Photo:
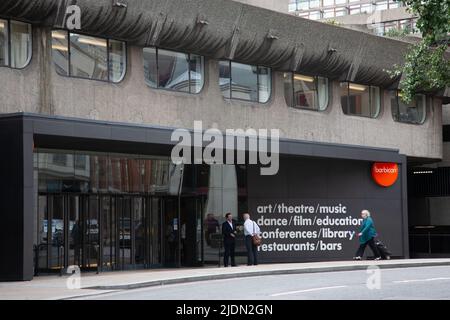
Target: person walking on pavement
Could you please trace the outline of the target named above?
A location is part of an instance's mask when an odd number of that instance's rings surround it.
[[[229,264],[230,257],[231,259],[231,266],[236,266],[235,261],[235,245],[236,229],[236,225],[233,220],[231,212],[225,215],[226,221],[222,225],[222,231],[224,242],[224,265],[226,268]]]
[[[353,260],[361,260],[364,254],[365,249],[367,245],[369,245],[374,254],[375,260],[380,260],[381,258],[379,251],[375,243],[374,239],[377,233],[375,229],[374,224],[369,211],[367,210],[362,210],[361,215],[363,221],[361,225],[359,234],[358,234],[360,245]]]
[[[244,220],[244,227],[245,243],[247,251],[247,255],[248,259],[247,261],[247,265],[258,265],[257,252],[257,246],[253,242],[253,236],[258,236],[261,234],[259,226],[255,222],[250,219],[250,214],[246,212],[243,216]]]

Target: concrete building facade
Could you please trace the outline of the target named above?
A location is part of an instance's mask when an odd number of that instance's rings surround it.
[[[268,240],[260,250],[261,262],[283,262],[344,259],[350,257],[354,247],[359,211],[364,208],[377,212],[380,232],[388,241],[395,257],[409,257],[407,171],[409,163],[430,163],[442,158],[442,103],[449,101],[444,92],[421,92],[412,106],[404,106],[399,102],[398,79],[389,78],[385,70],[401,62],[407,43],[370,35],[232,1],[207,0],[179,1],[124,1],[126,7],[113,5],[110,1],[77,1],[81,16],[81,29],[68,30],[66,7],[60,0],[21,1],[7,1],[0,6],[1,56],[0,79],[1,145],[12,152],[2,158],[0,215],[12,229],[0,237],[1,259],[0,280],[29,279],[39,272],[56,272],[75,265],[83,269],[117,270],[216,263],[221,256],[221,236],[219,228],[225,213],[231,212],[240,224],[242,213],[250,211]],[[170,160],[173,129],[194,129],[194,121],[202,121],[203,129],[280,129],[280,172],[273,176],[260,176],[260,166],[250,163],[235,165],[174,165]],[[372,176],[380,163],[395,165],[396,180],[389,187],[377,185]],[[245,239],[242,232],[236,245],[243,247]],[[278,228],[272,223],[281,223],[286,229]]]

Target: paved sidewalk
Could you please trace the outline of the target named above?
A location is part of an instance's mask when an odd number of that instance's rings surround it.
[[[209,280],[282,274],[295,274],[342,271],[363,270],[372,265],[382,268],[401,268],[435,266],[450,266],[450,259],[403,259],[405,260],[363,261],[346,261],[276,264],[264,264],[256,266],[241,266],[230,268],[207,267],[174,269],[160,269],[129,271],[106,272],[98,274],[92,273],[83,273],[81,277],[81,289],[68,289],[67,285],[73,278],[66,276],[40,276],[29,282],[0,282],[0,299],[60,299],[93,295],[120,290],[125,290],[146,287],[198,281],[205,281]]]

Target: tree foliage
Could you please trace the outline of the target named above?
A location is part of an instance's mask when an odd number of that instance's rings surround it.
[[[393,70],[389,71],[390,77],[397,77],[403,75],[400,85],[402,89],[402,98],[407,104],[412,100],[416,92],[438,90],[450,85],[450,60],[446,59],[446,52],[448,48],[450,31],[450,0],[399,0],[408,6],[408,10],[418,17],[416,27],[422,34],[422,40],[411,48],[405,57],[405,62],[403,66],[395,65]]]

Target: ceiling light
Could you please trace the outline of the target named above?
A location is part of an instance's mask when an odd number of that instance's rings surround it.
[[[349,89],[357,91],[366,91],[367,89],[367,87],[362,85],[352,84],[350,84],[349,87]]]
[[[308,82],[314,82],[314,78],[312,77],[301,75],[295,74],[294,77],[295,80],[303,81]]]
[[[52,49],[62,51],[68,51],[68,48],[65,46],[57,44],[53,44],[55,45],[52,45]]]
[[[107,46],[107,42],[106,40],[89,38],[81,37],[80,37],[76,40],[80,43],[86,44],[89,45],[105,47]]]
[[[65,40],[67,36],[66,34],[56,31],[53,31],[52,34],[52,38],[57,39]]]

